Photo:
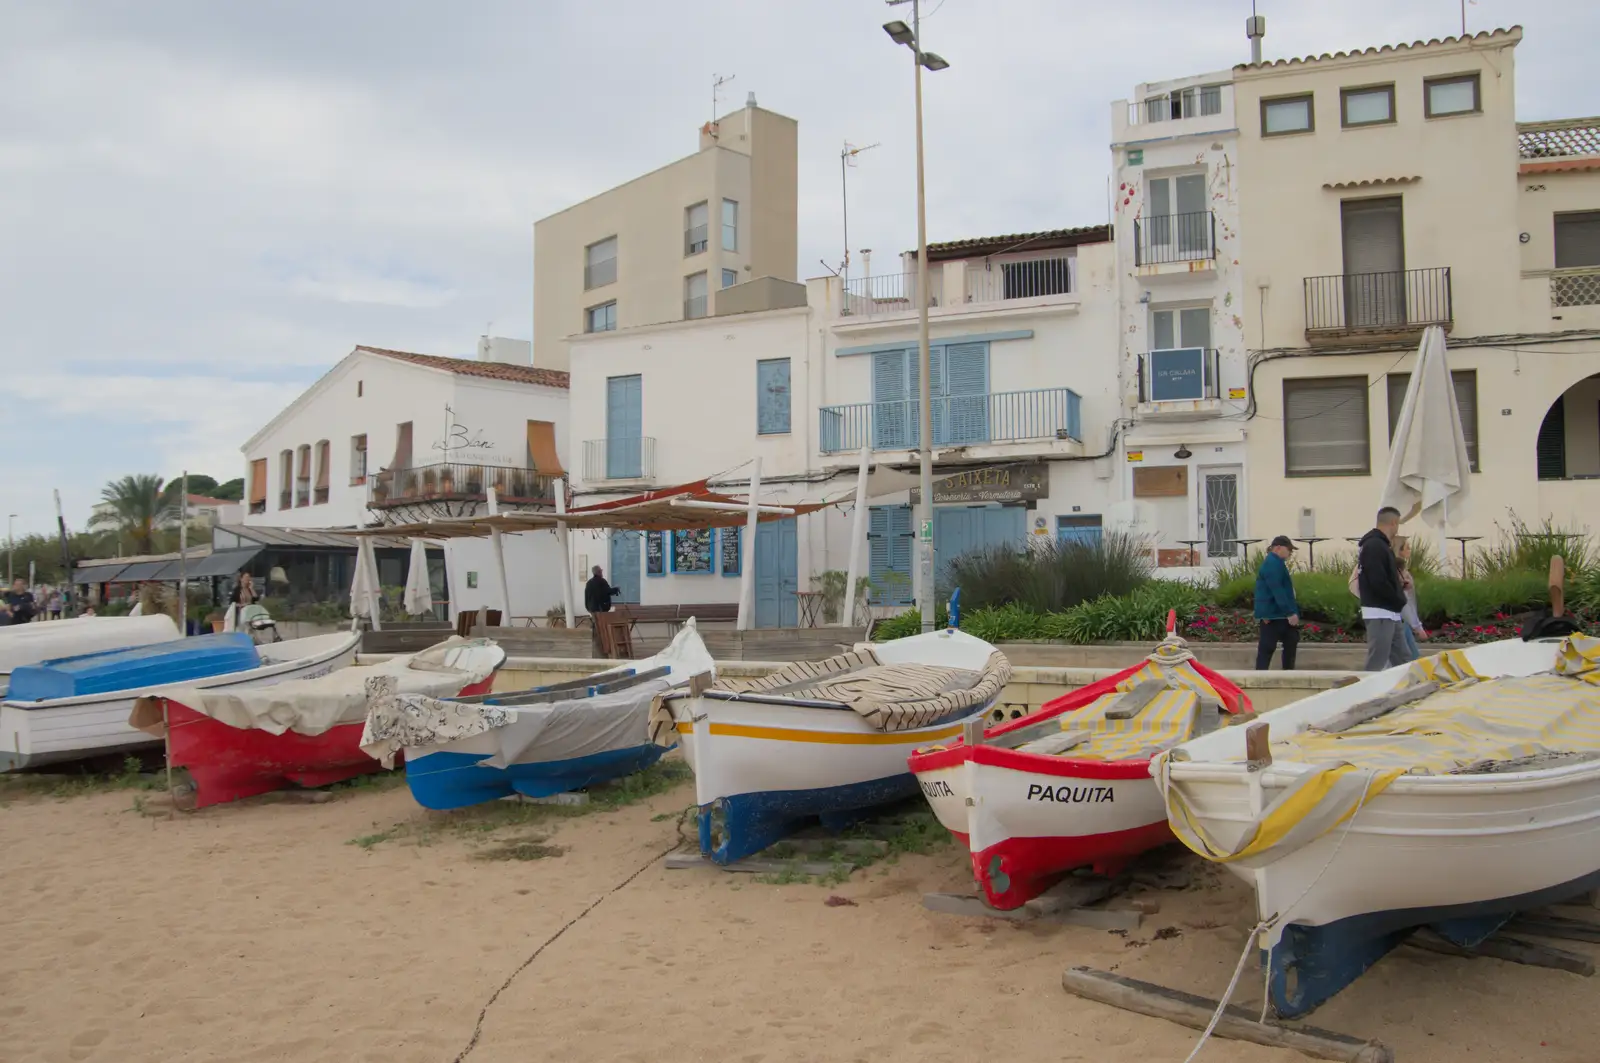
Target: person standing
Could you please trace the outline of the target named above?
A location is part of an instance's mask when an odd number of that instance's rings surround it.
[[[1290,537],[1279,535],[1273,539],[1258,570],[1255,585],[1254,614],[1260,625],[1258,648],[1255,667],[1257,671],[1269,670],[1274,653],[1280,642],[1283,648],[1283,670],[1294,670],[1300,631],[1299,610],[1287,561],[1296,549]]]
[[[1416,661],[1420,656],[1419,642],[1429,639],[1429,635],[1420,619],[1414,574],[1411,570],[1412,544],[1409,536],[1397,536],[1394,544],[1397,557],[1397,568],[1400,574],[1408,605],[1402,611],[1402,635],[1409,661]]]
[[[1391,507],[1384,507],[1378,511],[1375,527],[1359,540],[1356,582],[1366,634],[1366,654],[1364,670],[1374,672],[1407,663],[1402,614],[1407,606],[1407,598],[1392,544],[1398,532],[1400,517],[1399,511]]]
[[[8,617],[11,624],[20,624],[32,621],[36,612],[35,596],[28,590],[27,581],[21,577],[17,577],[13,582],[10,590],[4,594],[4,605],[0,606]]]
[[[605,657],[605,650],[601,641],[598,614],[610,611],[613,599],[621,594],[621,590],[610,584],[603,574],[602,566],[594,565],[591,578],[586,584],[584,594],[585,610],[591,615],[592,647],[596,657]]]

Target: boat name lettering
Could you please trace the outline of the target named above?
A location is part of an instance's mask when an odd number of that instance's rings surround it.
[[[1067,785],[1052,786],[1039,784],[1030,784],[1026,799],[1032,801],[1063,803],[1113,803],[1115,793],[1111,787],[1086,785],[1079,786]]]
[[[954,792],[950,785],[944,780],[919,780],[920,787],[925,796],[929,798],[954,797]]]

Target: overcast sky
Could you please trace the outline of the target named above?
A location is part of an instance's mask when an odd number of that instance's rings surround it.
[[[530,337],[533,220],[695,150],[698,126],[711,117],[713,75],[736,75],[724,90],[724,111],[755,91],[761,104],[800,121],[800,276],[816,275],[841,258],[839,152],[843,141],[881,144],[851,172],[852,244],[893,251],[915,244],[910,56],[878,28],[898,10],[871,0],[0,0],[0,361],[8,387],[9,447],[0,482],[19,532],[52,528],[51,487],[61,488],[70,525],[81,527],[104,481],[131,472],[241,474],[243,440],[356,344],[469,356],[480,333]],[[1226,68],[1247,58],[1248,0],[925,0],[925,44],[952,64],[925,81],[930,239],[951,239],[1103,222],[1111,105],[1140,82]],[[1592,70],[1600,7],[1577,0],[1476,0],[1466,9],[1472,31],[1521,22],[1527,35],[1518,52],[1518,117],[1524,120],[1600,114],[1600,86]],[[1414,40],[1458,32],[1459,0],[1260,0],[1269,59]]]

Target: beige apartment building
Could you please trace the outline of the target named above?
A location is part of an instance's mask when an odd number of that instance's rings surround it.
[[[1248,536],[1322,536],[1324,550],[1345,551],[1372,523],[1390,453],[1390,438],[1423,328],[1444,326],[1474,474],[1470,510],[1452,532],[1490,537],[1516,520],[1600,528],[1600,118],[1517,125],[1514,52],[1523,32],[1516,28],[1464,37],[1235,67],[1244,330],[1247,349]]]
[[[797,121],[756,106],[753,92],[746,106],[701,127],[697,152],[536,222],[534,233],[534,366],[565,371],[568,367],[567,336],[704,317],[714,314],[720,290],[763,277],[797,281],[798,169]]]

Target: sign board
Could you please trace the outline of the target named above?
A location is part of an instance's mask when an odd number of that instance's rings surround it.
[[[1150,351],[1149,355],[1150,373],[1150,400],[1154,402],[1199,400],[1205,398],[1204,377],[1205,349],[1197,347]]]
[[[1022,502],[1048,498],[1048,466],[1044,463],[1015,463],[1011,464],[964,468],[936,478],[933,484],[934,504],[1001,502]],[[912,488],[911,504],[920,504],[920,488]]]
[[[645,571],[648,576],[662,576],[666,575],[665,538],[665,532],[659,531],[646,532],[645,539]]]
[[[1139,166],[1143,164],[1143,158],[1144,154],[1142,149],[1129,149],[1127,153],[1127,161],[1130,166]]]
[[[1246,399],[1246,388],[1230,388],[1228,391],[1228,398],[1231,400],[1238,400],[1242,401]]]
[[[1144,459],[1142,450],[1128,450],[1126,456],[1128,462],[1140,462]]]
[[[921,522],[919,540],[924,543],[931,543],[933,540],[933,522],[930,518]]]
[[[1188,492],[1188,467],[1184,465],[1171,466],[1145,466],[1133,470],[1133,495],[1137,498],[1166,497],[1186,497]]]
[[[736,527],[725,527],[719,530],[720,546],[720,571],[723,576],[739,576],[742,571],[741,536],[743,529]]]

